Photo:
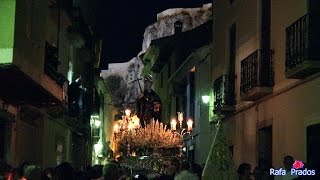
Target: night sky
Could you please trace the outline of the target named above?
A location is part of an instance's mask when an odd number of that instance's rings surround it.
[[[97,21],[97,30],[99,34],[103,39],[103,47],[101,63],[103,69],[106,69],[108,63],[121,62],[125,62],[136,56],[141,50],[144,30],[149,25],[156,22],[156,14],[164,10],[171,8],[181,8],[202,6],[202,4],[211,3],[213,0],[121,0],[99,0],[98,4]]]

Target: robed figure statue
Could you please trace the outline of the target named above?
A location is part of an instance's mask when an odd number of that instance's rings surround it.
[[[144,92],[140,94],[140,95],[137,101],[137,114],[140,119],[140,121],[143,128],[148,122],[149,124],[152,119],[157,120],[161,122],[161,101],[159,96],[151,89],[153,84],[153,80],[151,75],[148,75],[144,77]]]

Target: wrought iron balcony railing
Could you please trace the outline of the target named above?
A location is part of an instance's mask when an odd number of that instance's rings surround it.
[[[286,29],[286,61],[285,63],[286,67],[286,71],[295,67],[299,64],[300,64],[305,60],[307,59],[308,55],[308,50],[307,52],[308,46],[308,24],[309,18],[308,20],[308,15],[304,15],[304,16],[300,18]]]
[[[214,98],[215,98],[214,102],[214,106],[215,110],[217,110],[226,107],[232,107],[236,104],[235,99],[235,83],[234,78],[230,78],[230,77],[226,75],[223,75],[214,81]]]
[[[58,72],[58,66],[60,63],[58,60],[58,48],[55,47],[46,42],[45,49],[45,58],[44,69],[44,73],[47,75],[61,87],[63,87],[63,85],[66,80],[66,79],[62,74]]]
[[[272,51],[270,50],[266,50],[258,49],[246,58],[245,59],[241,61],[241,80],[240,91],[241,95],[247,94],[248,93],[256,87],[272,87],[274,84],[273,74],[272,61]]]
[[[286,29],[286,57],[285,61],[286,69],[286,76],[289,78],[302,78],[308,75],[316,72],[320,72],[320,56],[318,52],[320,46],[319,43],[320,38],[319,33],[319,27],[318,23],[319,15],[315,14],[311,15],[312,14],[306,14],[300,18],[291,25]]]

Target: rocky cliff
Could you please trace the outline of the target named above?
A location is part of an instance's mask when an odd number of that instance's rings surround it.
[[[206,22],[212,18],[212,4],[210,3],[197,8],[181,8],[169,9],[162,12],[157,15],[157,22],[150,25],[145,29],[144,38],[142,46],[142,52],[146,52],[146,51],[150,44],[152,40],[172,35],[174,34],[174,24],[177,20],[183,23],[182,32],[190,30]]]

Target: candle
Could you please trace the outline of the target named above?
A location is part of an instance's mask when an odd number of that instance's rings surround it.
[[[129,122],[128,127],[128,129],[129,131],[133,129],[134,126],[133,123]]]
[[[179,123],[180,125],[180,129],[182,129],[183,116],[183,112],[177,112],[178,116]]]
[[[126,109],[125,112],[127,118],[129,118],[131,113],[131,110],[130,109]]]
[[[188,131],[192,131],[192,129],[193,121],[190,119],[187,121]]]
[[[116,124],[118,123],[114,124],[114,129],[113,127],[114,133],[119,133],[119,128],[120,128],[118,124]]]
[[[134,128],[136,129],[140,127],[140,120],[137,116],[136,114],[135,116],[133,116],[131,120],[132,120]]]
[[[183,112],[177,112],[178,116],[179,123],[180,122],[184,121],[183,120]]]
[[[176,127],[177,123],[176,119],[173,118],[170,123],[171,127],[171,130],[176,130]]]

